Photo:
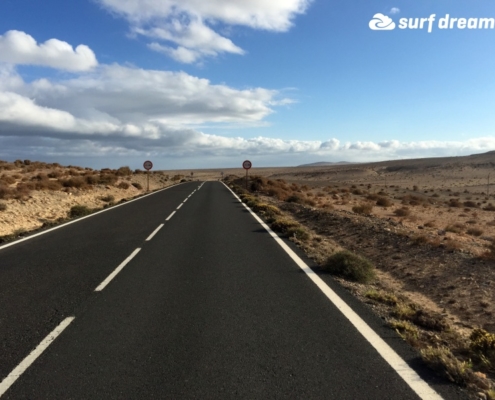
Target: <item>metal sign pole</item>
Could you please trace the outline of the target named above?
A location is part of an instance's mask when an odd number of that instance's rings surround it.
[[[146,161],[143,163],[143,167],[146,169],[147,173],[147,192],[149,192],[149,171],[152,169],[153,165],[151,161]]]
[[[246,190],[248,190],[248,170],[252,167],[252,163],[248,160],[245,160],[242,165],[243,167],[246,171]]]

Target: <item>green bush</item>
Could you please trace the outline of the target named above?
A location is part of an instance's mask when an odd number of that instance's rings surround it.
[[[363,283],[370,282],[375,276],[374,267],[372,263],[367,259],[349,251],[345,250],[336,253],[329,257],[323,267],[326,271],[352,281]]]
[[[76,206],[72,206],[68,214],[70,218],[83,217],[81,216],[89,215],[92,211],[91,209],[86,206],[82,205],[74,205]]]

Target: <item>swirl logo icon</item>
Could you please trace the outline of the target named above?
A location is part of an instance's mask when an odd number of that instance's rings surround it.
[[[383,14],[379,13],[378,13],[373,16],[373,18],[369,23],[369,25],[370,29],[375,30],[391,30],[395,29],[396,25],[391,18]]]

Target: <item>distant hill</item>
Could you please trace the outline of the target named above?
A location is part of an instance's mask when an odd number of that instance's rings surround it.
[[[297,167],[313,167],[324,166],[337,165],[352,164],[354,163],[343,161],[339,161],[341,162],[318,162],[307,164],[300,165]]]

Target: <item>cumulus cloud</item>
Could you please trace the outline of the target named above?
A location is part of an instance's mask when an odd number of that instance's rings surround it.
[[[296,15],[304,13],[312,0],[274,0],[270,1],[258,0],[212,0],[207,2],[202,0],[97,0],[104,8],[115,14],[123,17],[129,21],[133,33],[149,37],[176,45],[178,47],[156,43],[152,43],[149,47],[153,50],[165,53],[179,62],[188,63],[195,62],[206,56],[215,56],[222,53],[244,54],[244,50],[234,44],[231,40],[212,28],[222,26],[243,26],[255,29],[283,32],[290,28]]]
[[[98,63],[94,53],[87,45],[79,45],[74,49],[69,43],[56,39],[50,39],[43,43],[38,44],[34,38],[28,34],[15,30],[11,30],[0,36],[0,62],[15,64],[34,65],[45,66],[70,71],[86,71],[95,67]]]
[[[373,16],[373,18],[369,23],[369,25],[370,29],[375,30],[391,30],[395,29],[396,25],[391,18],[383,14],[379,13],[378,13]]]
[[[368,141],[342,142],[336,137],[325,140],[288,140],[261,136],[249,138],[231,135],[234,128],[259,126],[278,107],[291,103],[291,99],[283,98],[279,91],[260,88],[237,89],[224,84],[218,85],[183,72],[148,70],[118,65],[99,65],[92,70],[71,78],[41,79],[25,82],[12,64],[0,64],[0,158],[21,157],[40,159],[51,157],[122,157],[127,158],[160,157],[195,160],[216,159],[229,160],[246,157],[264,157],[274,164],[283,159],[293,163],[300,157],[313,157],[319,160],[375,161],[387,159],[475,153],[495,149],[495,135],[468,140],[447,142],[433,141],[402,142],[396,139],[379,142]],[[201,132],[201,125],[209,127],[223,127],[225,135]]]
[[[47,79],[39,79],[26,84],[12,66],[0,65],[0,136],[14,136],[46,137],[75,140],[88,139],[99,141],[123,142],[127,148],[139,148],[148,141],[154,145],[158,142],[163,148],[183,146],[192,140],[199,145],[206,141],[194,127],[206,123],[211,125],[228,123],[238,126],[249,126],[257,124],[274,111],[271,104],[288,102],[278,98],[278,92],[261,88],[239,90],[225,85],[214,85],[206,79],[195,77],[183,72],[158,71],[124,67],[116,64],[99,66],[95,71],[70,79],[53,82]],[[221,139],[210,139],[214,142]]]

